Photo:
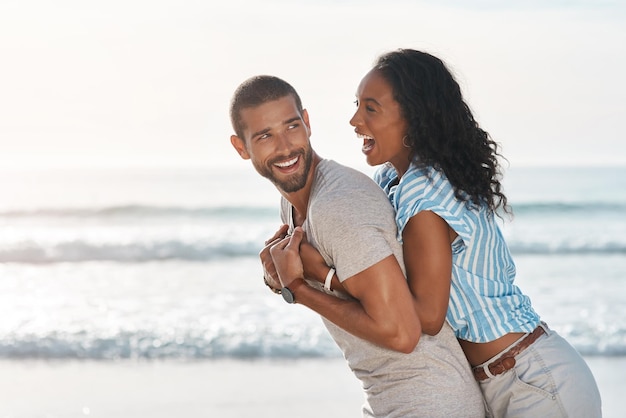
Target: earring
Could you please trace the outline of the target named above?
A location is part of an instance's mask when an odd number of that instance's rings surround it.
[[[408,136],[406,135],[404,136],[403,137],[402,142],[404,147],[409,148],[410,148],[410,145],[407,145],[406,141],[408,138]]]

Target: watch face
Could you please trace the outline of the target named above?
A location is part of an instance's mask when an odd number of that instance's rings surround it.
[[[286,302],[291,304],[295,303],[295,297],[291,290],[286,287],[283,287],[281,291],[283,298]]]

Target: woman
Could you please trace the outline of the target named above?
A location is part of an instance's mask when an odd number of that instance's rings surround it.
[[[540,320],[529,299],[514,283],[515,265],[495,219],[498,210],[510,211],[501,186],[497,144],[478,125],[463,98],[459,86],[441,60],[426,53],[407,48],[383,54],[362,80],[357,91],[357,109],[350,122],[363,142],[362,150],[369,165],[381,165],[374,178],[387,194],[395,209],[399,238],[402,242],[407,274],[416,309],[425,333],[435,335],[446,320],[452,327],[479,383],[490,414],[497,417],[517,416],[540,417],[594,417],[601,416],[600,395],[592,373],[582,358],[572,346]]]

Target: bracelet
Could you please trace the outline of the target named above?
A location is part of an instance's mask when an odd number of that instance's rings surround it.
[[[327,291],[331,291],[331,285],[332,279],[335,273],[335,269],[331,267],[327,274],[324,284],[324,289]]]
[[[280,289],[276,289],[271,286],[267,280],[264,274],[263,276],[263,280],[265,284],[273,293],[277,294],[281,294],[281,290]]]

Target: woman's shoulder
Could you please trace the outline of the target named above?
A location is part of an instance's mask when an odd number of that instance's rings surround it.
[[[400,180],[399,185],[399,190],[414,190],[440,188],[442,185],[442,180],[445,184],[446,179],[442,174],[433,167],[429,166],[420,165],[412,163]]]
[[[438,173],[434,167],[427,165],[420,164],[416,162],[412,162],[409,166],[406,172],[403,177],[403,178],[414,180],[418,179],[425,180],[430,179]]]
[[[452,185],[447,178],[444,173],[431,166],[427,166],[415,164],[411,164],[409,168],[402,178],[399,184],[397,193],[404,196],[414,196],[418,195],[423,199],[429,200],[434,202],[447,201],[454,197],[454,190]]]

